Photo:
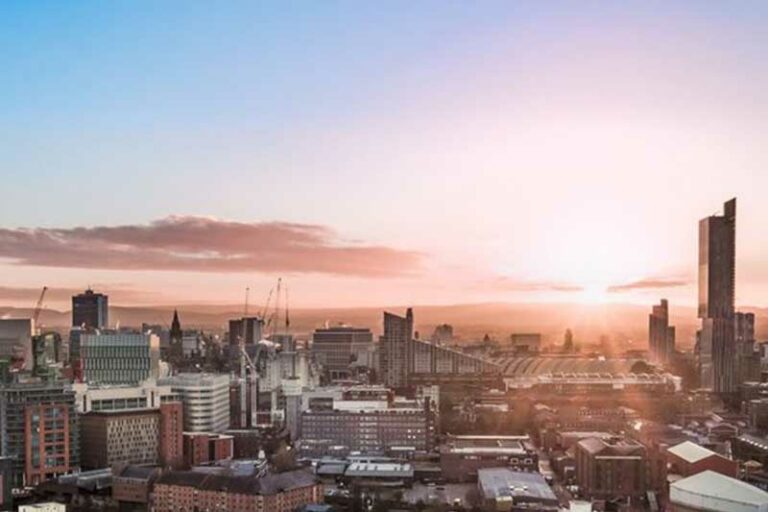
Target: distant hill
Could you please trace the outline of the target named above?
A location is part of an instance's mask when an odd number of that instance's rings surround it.
[[[423,337],[428,337],[437,324],[450,323],[461,341],[468,342],[479,340],[487,333],[496,339],[503,339],[513,332],[540,332],[545,342],[560,343],[567,328],[573,329],[576,343],[589,344],[598,342],[601,336],[605,336],[622,348],[646,348],[647,342],[648,306],[617,304],[588,305],[576,304],[525,304],[488,303],[441,306],[414,306],[416,327]],[[341,323],[371,328],[376,333],[381,332],[382,310],[403,314],[406,306],[393,307],[300,309],[291,310],[291,331],[303,337],[327,322],[331,325]],[[197,328],[221,333],[226,330],[227,320],[242,315],[242,306],[210,305],[178,306],[183,328]],[[126,326],[139,326],[143,323],[169,325],[174,307],[161,305],[140,307],[114,306],[110,308],[110,322]],[[678,345],[684,348],[692,346],[698,324],[695,308],[671,306],[672,323],[676,326]],[[69,326],[70,312],[46,309],[41,312],[41,323],[50,328],[64,330]],[[739,309],[757,313],[757,340],[768,339],[768,308],[744,308]],[[0,317],[29,317],[32,312],[30,308],[0,307]]]

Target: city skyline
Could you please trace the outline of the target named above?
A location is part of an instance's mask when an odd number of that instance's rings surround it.
[[[631,3],[618,8],[562,3],[556,8],[532,3],[487,2],[481,10],[465,4],[373,5],[300,3],[289,6],[232,2],[213,10],[196,3],[103,7],[87,3],[45,9],[20,2],[0,6],[0,39],[9,50],[0,60],[9,77],[0,86],[0,139],[5,198],[0,204],[0,305],[31,307],[43,285],[50,287],[49,306],[65,309],[71,295],[91,286],[110,295],[114,304],[239,304],[247,286],[261,302],[279,275],[289,283],[292,303],[297,307],[456,304],[496,302],[656,304],[662,296],[674,307],[697,305],[696,223],[729,197],[739,197],[736,306],[768,307],[768,241],[764,235],[765,204],[761,193],[768,185],[764,147],[768,73],[763,55],[768,7],[758,4],[714,5]]]

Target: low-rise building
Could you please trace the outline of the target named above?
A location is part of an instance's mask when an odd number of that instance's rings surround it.
[[[239,476],[188,471],[171,471],[159,477],[154,486],[154,511],[159,512],[177,512],[195,510],[225,510],[229,512],[292,512],[308,504],[323,503],[323,488],[315,476],[303,469],[261,476]]]
[[[713,471],[708,470],[677,481],[670,485],[670,498],[669,511],[674,512],[710,512],[714,511],[731,512],[768,512],[768,492],[762,490],[749,484]]]
[[[505,467],[515,471],[525,471],[529,472],[538,471],[538,455],[528,436],[468,436],[450,436],[440,448],[440,464],[443,476],[446,480],[454,482],[476,481],[479,469]]]
[[[739,467],[737,461],[729,459],[715,452],[690,441],[686,441],[670,448],[667,451],[667,470],[668,474],[678,475],[682,477],[688,477],[707,470],[715,471],[724,475],[734,477],[738,476]]]
[[[112,498],[122,507],[142,507],[146,508],[150,502],[150,495],[153,484],[160,474],[160,471],[156,468],[144,466],[135,466],[130,465],[118,468],[113,472],[112,491]]]
[[[503,512],[509,511],[528,510],[550,511],[555,512],[559,510],[559,500],[543,476],[537,473],[531,473],[515,471],[508,468],[486,468],[478,470],[478,485],[483,501],[488,509]]]

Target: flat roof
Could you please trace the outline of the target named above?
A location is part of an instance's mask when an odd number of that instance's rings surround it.
[[[346,469],[345,476],[376,477],[395,477],[408,478],[413,477],[414,471],[412,464],[384,463],[376,463],[354,462]]]
[[[478,482],[481,489],[486,498],[495,500],[502,499],[519,498],[523,497],[532,500],[558,502],[558,499],[542,475],[538,473],[530,473],[515,471],[508,468],[486,468],[478,470]]]

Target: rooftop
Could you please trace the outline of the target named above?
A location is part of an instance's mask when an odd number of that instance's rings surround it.
[[[690,463],[694,463],[714,455],[719,455],[714,452],[695,443],[689,441],[685,441],[668,449],[669,452],[682,459]]]
[[[537,473],[518,472],[507,468],[486,468],[478,470],[478,480],[480,488],[487,499],[502,500],[514,498],[526,498],[532,501],[549,501],[557,503],[558,499],[542,475]]]
[[[304,470],[296,470],[281,473],[269,474],[263,477],[245,476],[238,476],[204,473],[192,471],[171,471],[161,476],[155,485],[163,485],[193,487],[200,490],[218,491],[236,494],[272,495],[287,490],[315,485],[316,481],[315,476]]]
[[[768,493],[749,484],[713,471],[708,470],[672,483],[670,487],[671,493],[671,499],[673,503],[687,504],[700,504],[703,497],[716,501],[719,505],[712,503],[713,510],[726,506],[726,503],[747,505],[757,507],[759,511],[768,510]]]

